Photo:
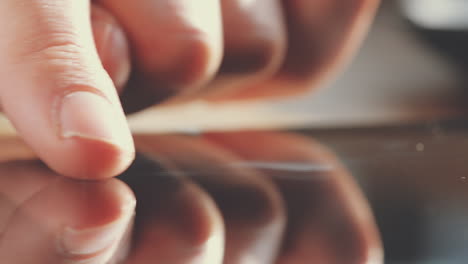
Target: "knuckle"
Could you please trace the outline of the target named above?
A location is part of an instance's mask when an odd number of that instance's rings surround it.
[[[40,36],[34,40],[28,41],[26,45],[19,49],[14,59],[14,64],[19,65],[19,68],[31,70],[47,78],[53,78],[59,87],[68,86],[74,83],[95,83],[92,79],[96,74],[105,71],[97,66],[100,65],[88,50],[84,46],[80,44],[78,37],[70,33],[55,33],[45,36]]]
[[[139,56],[142,60],[143,68],[157,76],[165,83],[183,87],[192,85],[202,83],[218,70],[221,59],[221,55],[217,53],[218,48],[214,48],[210,40],[202,36],[189,34],[188,36],[182,36],[178,39],[163,40],[159,39],[147,39],[148,45],[141,49],[143,56]],[[174,42],[181,43],[174,47]],[[153,54],[150,56],[147,54]]]
[[[39,33],[35,36],[29,37],[23,42],[25,44],[15,49],[16,53],[13,57],[16,61],[17,64],[40,64],[40,66],[46,66],[50,69],[59,68],[67,69],[70,68],[81,67],[86,61],[90,61],[92,55],[85,47],[77,34],[69,32],[48,32],[44,34]]]
[[[67,25],[63,23],[56,21],[53,19],[46,20],[49,22],[44,22],[45,19],[38,19],[38,21],[35,30],[23,30],[23,32],[20,32],[19,37],[23,45],[18,46],[16,49],[19,55],[28,55],[37,53],[43,50],[47,50],[51,47],[59,46],[66,46],[71,43],[78,43],[80,37],[70,29],[65,29]]]
[[[181,61],[179,62],[182,67],[181,76],[179,76],[184,82],[193,83],[198,83],[203,81],[207,76],[216,71],[219,65],[213,53],[213,49],[207,41],[201,38],[196,38],[188,41],[187,46],[186,52],[183,56]]]
[[[258,75],[273,73],[278,69],[284,57],[284,48],[275,41],[271,39],[267,39],[258,44],[252,45],[248,47],[237,47],[226,50],[220,69],[222,73],[231,74],[246,73]]]
[[[113,87],[112,82],[96,55],[80,42],[76,36],[68,33],[57,33],[55,34],[49,34],[35,38],[28,38],[28,41],[23,41],[23,45],[18,45],[18,47],[14,47],[8,59],[9,67],[8,72],[24,72],[27,77],[23,82],[32,83],[38,87],[47,87],[48,93],[56,95],[75,89],[83,89],[95,91],[104,87]]]
[[[78,43],[75,37],[68,34],[55,34],[51,36],[49,35],[47,39],[36,41],[34,41],[35,45],[28,45],[22,53],[20,57],[32,60],[38,60],[55,61],[60,62],[64,60],[69,61],[74,60],[80,57],[84,54],[84,48],[80,45]]]

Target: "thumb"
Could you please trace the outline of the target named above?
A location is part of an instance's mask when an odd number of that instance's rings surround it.
[[[90,19],[90,1],[62,0],[2,0],[0,4],[0,17],[4,20],[0,29],[0,79],[4,83],[0,87],[0,101],[2,108],[21,136],[51,168],[64,175],[79,178],[93,179],[114,176],[124,170],[134,157],[134,145],[114,85],[102,65],[95,47]]]

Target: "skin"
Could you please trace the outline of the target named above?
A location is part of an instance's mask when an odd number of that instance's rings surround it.
[[[172,183],[165,178],[145,179],[134,166],[122,180],[110,178],[125,170],[133,160],[135,146],[124,115],[161,103],[179,104],[198,98],[222,102],[229,100],[259,100],[300,94],[318,87],[338,72],[354,53],[366,32],[378,4],[378,0],[275,0],[205,0],[201,6],[196,0],[95,0],[91,1],[61,0],[2,0],[0,4],[0,17],[3,21],[0,36],[0,77],[4,82],[0,89],[0,107],[32,150],[15,142],[3,142],[0,171],[0,259],[12,263],[125,263],[132,264],[155,263],[223,263],[246,263],[260,259],[270,263],[300,263],[305,260],[320,263],[380,263],[381,246],[373,219],[365,201],[345,170],[332,155],[313,142],[292,135],[260,134],[209,135],[201,139],[177,137],[137,138],[136,142],[145,153],[170,160],[159,165],[177,171],[199,171],[200,175],[193,178],[173,176]],[[307,182],[287,182],[268,170],[218,166],[224,177],[210,177],[211,164],[231,164],[247,159],[257,160],[288,161],[292,156],[300,160],[335,164],[339,169],[328,175],[329,182],[315,182],[315,175],[305,175]],[[334,207],[302,207],[294,200],[295,194],[308,201],[333,201]],[[246,150],[260,143],[279,147],[268,152],[251,153]],[[11,161],[17,159],[29,159],[37,156],[46,163]],[[339,229],[346,239],[323,231]],[[186,159],[178,155],[187,151],[198,160]],[[326,221],[334,215],[336,227]],[[136,199],[140,204],[133,219]],[[309,152],[303,150],[293,146],[308,146]],[[167,192],[167,188],[175,186],[177,191]],[[252,207],[239,211],[246,203]]]
[[[207,134],[199,137],[166,135],[135,136],[136,145],[144,152],[129,169],[120,177],[99,181],[77,181],[58,175],[37,161],[10,161],[16,159],[32,159],[19,143],[16,152],[11,148],[9,158],[0,161],[0,258],[7,263],[26,264],[147,264],[248,264],[252,263],[279,264],[307,264],[312,263],[335,264],[347,263],[352,264],[383,263],[382,246],[376,225],[367,201],[346,169],[330,151],[308,137],[287,133],[253,132]],[[278,164],[311,164],[330,170],[290,170],[251,165],[245,167],[246,161],[260,161]],[[96,248],[88,247],[103,239],[101,229],[115,223],[111,238]],[[66,226],[86,233],[66,244]],[[87,249],[85,254],[78,254],[83,248]]]
[[[205,0],[202,5],[196,1],[182,0],[95,0],[91,1],[61,0],[2,0],[0,4],[0,16],[3,26],[0,31],[0,79],[4,80],[0,90],[0,106],[25,141],[48,166],[61,175],[81,179],[104,179],[117,175],[126,169],[134,158],[134,144],[124,115],[160,103],[182,103],[198,98],[223,102],[227,100],[255,100],[294,95],[316,88],[329,79],[344,66],[359,45],[374,15],[379,0],[273,0]]]

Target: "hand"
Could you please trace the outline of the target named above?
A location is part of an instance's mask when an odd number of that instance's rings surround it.
[[[117,91],[119,91],[126,111],[132,112],[171,98],[171,102],[181,102],[195,98],[214,100],[234,100],[284,96],[301,93],[317,86],[337,71],[356,49],[364,34],[377,5],[377,0],[318,1],[300,0],[205,0],[202,4],[197,1],[177,0],[97,0],[93,1],[59,0],[5,0],[0,2],[0,15],[3,27],[0,31],[0,77],[4,82],[0,89],[0,105],[21,136],[50,167],[61,175],[89,179],[100,179],[117,175],[129,165],[134,156],[134,147]]]
[[[139,155],[133,165],[120,178],[97,182],[72,181],[55,175],[35,162],[12,162],[0,164],[0,259],[17,264],[39,264],[78,263],[97,264],[108,263],[143,264],[147,263],[214,264],[273,263],[281,264],[336,263],[382,263],[382,248],[376,226],[367,202],[346,170],[327,149],[308,138],[292,134],[259,132],[212,134],[201,137],[175,136],[136,136],[136,142],[150,158]],[[65,226],[80,230],[92,230],[79,235],[75,232],[63,232]],[[99,226],[115,228],[113,232],[96,233]],[[137,202],[135,220],[130,222],[136,198]],[[74,234],[71,240],[63,234]],[[103,234],[112,234],[104,240]],[[123,182],[133,190],[135,198],[130,190]]]

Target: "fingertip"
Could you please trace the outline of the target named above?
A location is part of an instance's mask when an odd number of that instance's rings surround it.
[[[126,185],[119,181],[113,179],[105,181],[95,182],[88,182],[84,184],[70,180],[64,179],[47,190],[43,197],[50,195],[53,197],[59,197],[62,192],[66,191],[67,196],[62,198],[62,202],[53,202],[54,212],[51,214],[57,214],[57,219],[60,219],[61,226],[55,226],[55,231],[57,235],[57,255],[65,259],[71,263],[81,263],[84,261],[88,263],[100,263],[111,258],[121,241],[125,232],[131,224],[131,220],[134,213],[136,201],[133,194]],[[68,206],[68,208],[62,208],[62,206]]]
[[[186,214],[186,217],[190,217],[190,221],[180,221],[181,228],[184,228],[186,243],[193,248],[209,246],[213,238],[219,242],[224,239],[224,224],[218,208],[209,195],[199,187],[194,184],[188,184],[180,194],[180,198],[181,208],[185,210],[185,213],[182,209],[181,212]]]
[[[49,153],[44,153],[44,157],[51,164],[62,167],[59,171],[68,176],[83,179],[100,179],[115,176],[120,173],[129,166],[134,157],[134,147],[133,140],[126,121],[125,117],[118,106],[110,102],[103,96],[98,93],[90,91],[74,91],[64,96],[60,101],[57,107],[57,116],[56,116],[59,133],[60,146],[64,160],[49,160]],[[75,163],[70,166],[64,167],[67,162]],[[63,154],[63,152],[68,152],[70,156]]]
[[[103,181],[85,182],[68,179],[64,177],[59,177],[35,194],[17,208],[3,235],[6,242],[0,248],[0,255],[6,262],[23,263],[106,263],[115,253],[131,223],[135,206],[135,197],[126,185],[115,179]],[[24,240],[24,236],[29,238]]]
[[[54,207],[60,209],[53,212],[61,217],[61,222],[72,228],[87,229],[107,225],[124,218],[128,219],[134,210],[136,202],[134,195],[130,188],[122,182],[115,179],[111,179],[100,181],[92,181],[82,182],[62,177],[36,195],[33,199],[38,207]],[[40,205],[41,202],[49,201],[49,205]]]
[[[1,39],[0,44],[5,49],[0,49],[0,57],[4,57],[1,75],[5,81],[0,90],[0,98],[2,109],[21,136],[46,164],[62,175],[82,179],[101,179],[117,175],[129,165],[133,157],[133,140],[114,85],[103,67],[97,53],[89,21],[90,5],[89,1],[63,1],[59,4],[43,5],[34,0],[30,5],[17,5],[11,10],[12,18],[19,19],[10,26],[15,34],[13,41]]]
[[[134,159],[135,155],[135,150],[127,148],[124,149],[114,144],[104,141],[89,138],[77,137],[68,139],[71,149],[75,149],[68,156],[64,155],[60,155],[57,160],[49,161],[49,166],[53,169],[61,174],[72,178],[90,180],[98,180],[116,176],[126,170],[130,165]],[[52,159],[55,157],[46,157]]]
[[[183,87],[198,87],[212,78],[216,72],[221,61],[220,52],[213,47],[207,38],[197,36],[193,37],[190,36],[182,40],[186,46],[185,50],[181,54],[180,58],[171,70],[175,75],[172,81],[178,86]]]
[[[209,36],[202,32],[193,30],[191,31],[174,34],[163,41],[155,39],[151,42],[156,44],[150,48],[159,50],[155,55],[141,60],[139,65],[146,76],[149,76],[150,81],[154,83],[153,87],[154,93],[158,94],[162,93],[160,89],[166,89],[171,96],[176,96],[195,93],[205,84],[212,79],[218,70],[222,57],[222,48]],[[143,51],[138,56],[143,58],[145,54],[151,53],[147,48]]]
[[[151,159],[140,156],[128,171],[121,178],[126,180],[134,191],[139,202],[136,215],[134,239],[133,243],[134,247],[127,263],[144,263],[156,259],[164,263],[222,263],[224,248],[225,230],[222,216],[214,201],[205,191],[195,184],[187,177],[179,177],[184,173],[171,165]],[[171,167],[170,172],[166,171],[167,165]],[[146,142],[147,146],[152,146],[152,142]]]
[[[48,201],[50,205],[46,209],[52,210],[49,214],[57,219],[57,224],[51,227],[56,235],[57,255],[72,262],[88,261],[92,263],[101,263],[112,256],[124,234],[131,224],[131,220],[134,213],[136,201],[134,196],[130,189],[120,181],[113,179],[103,181],[82,183],[72,180],[63,178],[40,193],[36,199],[36,206],[41,207],[40,202]],[[57,201],[49,201],[51,199],[57,199]]]
[[[223,49],[223,34],[221,9],[219,0],[208,0],[202,5],[196,2],[182,0],[140,1],[136,4],[123,0],[103,0],[99,2],[114,14],[122,24],[126,31],[131,44],[131,50],[134,57],[133,65],[139,74],[132,74],[129,85],[143,92],[154,100],[163,101],[171,97],[193,93],[201,89],[206,83],[212,79],[217,72],[222,59]],[[145,84],[149,81],[151,85]],[[141,101],[137,101],[140,106]]]
[[[60,98],[51,111],[53,120],[46,119],[44,123],[40,117],[25,119],[17,118],[12,120],[17,122],[17,126],[25,140],[35,151],[38,156],[51,168],[62,175],[77,179],[87,179],[91,180],[109,178],[117,175],[124,171],[134,159],[134,145],[132,136],[125,117],[119,105],[110,102],[100,94],[92,91],[74,91]]]

